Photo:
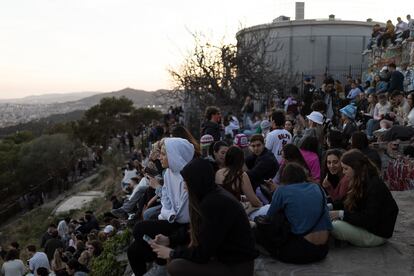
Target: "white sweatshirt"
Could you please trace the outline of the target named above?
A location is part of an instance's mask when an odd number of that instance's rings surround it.
[[[194,146],[186,140],[181,138],[165,138],[165,145],[169,167],[166,170],[164,176],[164,184],[162,190],[161,203],[162,205],[161,212],[158,218],[161,220],[167,220],[171,223],[175,221],[179,223],[188,223],[189,221],[188,195],[184,188],[184,181],[180,173],[184,166],[192,160],[194,155]]]

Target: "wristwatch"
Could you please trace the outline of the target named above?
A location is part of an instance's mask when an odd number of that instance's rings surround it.
[[[169,258],[172,259],[174,258],[174,255],[175,251],[176,250],[172,249],[169,254]]]

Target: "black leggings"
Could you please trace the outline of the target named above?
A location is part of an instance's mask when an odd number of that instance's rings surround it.
[[[212,276],[210,275],[219,276],[226,276],[230,275],[239,276],[253,276],[254,272],[254,260],[242,263],[234,264],[227,264],[221,263],[217,261],[211,261],[205,264],[201,264],[192,262],[184,259],[174,259],[167,265],[168,273],[172,276]]]
[[[328,244],[320,245],[316,245],[311,243],[305,239],[301,236],[291,234],[287,242],[282,246],[279,249],[276,256],[280,261],[288,263],[301,264],[305,264],[310,263],[317,262],[325,258],[328,253],[329,249]]]
[[[160,265],[165,265],[166,261],[158,258],[146,241],[143,240],[144,233],[152,238],[159,234],[162,234],[166,236],[169,236],[179,228],[183,225],[176,223],[170,223],[164,220],[159,220],[157,221],[142,221],[136,224],[133,231],[134,241],[129,247],[127,252],[129,263],[135,275],[139,276],[143,275],[146,271],[146,263],[154,261]]]

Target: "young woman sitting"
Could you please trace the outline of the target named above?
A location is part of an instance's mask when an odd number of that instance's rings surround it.
[[[310,173],[313,179],[316,183],[320,183],[320,175],[321,173],[319,155],[319,147],[317,138],[313,136],[308,136],[306,137],[305,137],[300,146],[300,152],[302,155],[307,165],[310,170]]]
[[[349,180],[343,173],[340,160],[342,155],[343,151],[338,149],[331,149],[326,152],[325,157],[323,163],[323,169],[324,177],[321,184],[329,196],[330,200],[335,204],[339,201],[343,201],[347,193]]]
[[[228,150],[225,156],[225,168],[218,170],[215,176],[215,182],[220,185],[232,194],[233,194],[238,201],[242,201],[242,195],[246,195],[246,200],[254,207],[259,207],[263,205],[256,195],[252,187],[249,177],[246,172],[243,171],[244,159],[244,155],[243,151],[239,148],[235,146],[231,146]]]
[[[329,212],[332,220],[333,218],[333,228],[332,235],[337,239],[349,242],[354,245],[364,247],[371,247],[378,246],[385,243],[387,239],[392,236],[398,212],[398,207],[389,190],[380,177],[376,167],[363,153],[356,149],[354,149],[345,153],[340,160],[344,175],[350,179],[348,192],[343,205],[343,209]]]
[[[315,175],[311,175],[311,171],[308,166],[303,156],[298,147],[293,144],[286,144],[282,149],[282,159],[279,171],[275,177],[274,181],[276,184],[280,184],[280,179],[284,169],[288,163],[293,162],[297,163],[302,166],[302,167],[305,171],[305,173],[309,180],[311,180],[317,176],[315,173]]]
[[[290,226],[290,231],[281,243],[277,245],[271,244],[272,237],[261,236],[262,232],[257,231],[256,241],[267,249],[275,257],[283,262],[303,264],[319,261],[325,258],[329,249],[328,244],[329,232],[332,228],[325,197],[323,190],[316,184],[307,181],[307,176],[302,166],[296,163],[287,163],[283,171],[281,177],[281,185],[275,192],[271,203],[267,213],[267,217],[274,217],[278,212],[283,212]]]
[[[159,258],[171,260],[168,265],[168,272],[170,276],[214,275],[219,276],[224,275],[252,276],[254,272],[254,259],[257,255],[254,248],[255,244],[252,232],[245,212],[239,202],[229,193],[215,183],[213,169],[207,160],[195,159],[181,170],[189,196],[190,216],[190,234],[191,240],[190,245],[182,248],[171,249],[170,239],[162,235],[157,235],[154,240],[150,241],[151,246]]]
[[[227,143],[223,141],[216,141],[209,147],[210,156],[212,156],[214,160],[215,161],[210,163],[214,166],[213,167],[214,171],[216,172],[220,169],[224,168],[225,164],[224,165],[225,160],[225,156],[227,151],[229,147]]]
[[[184,182],[180,172],[185,165],[193,159],[194,155],[194,146],[185,139],[179,138],[167,138],[163,140],[160,155],[160,159],[162,166],[166,169],[163,176],[164,184],[162,187],[161,204],[161,210],[157,220],[151,220],[138,222],[134,227],[133,231],[134,241],[128,249],[128,259],[135,276],[146,274],[146,262],[155,261],[150,273],[159,273],[166,272],[165,261],[160,259],[156,259],[156,255],[152,252],[151,248],[143,238],[146,235],[153,238],[158,234],[162,234],[168,236],[173,236],[183,231],[186,232],[189,219],[188,195],[184,187]],[[149,176],[151,182],[157,182],[156,178]]]

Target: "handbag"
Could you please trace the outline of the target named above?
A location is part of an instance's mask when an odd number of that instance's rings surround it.
[[[272,216],[265,215],[257,216],[254,220],[256,227],[254,231],[257,243],[261,245],[273,256],[277,256],[278,249],[284,245],[289,241],[289,236],[294,235],[291,231],[291,226],[289,221],[286,216],[283,207],[275,212]],[[319,184],[318,186],[322,195],[322,199],[321,212],[318,218],[312,226],[308,230],[298,236],[305,236],[313,231],[323,216],[325,212],[325,194]]]

